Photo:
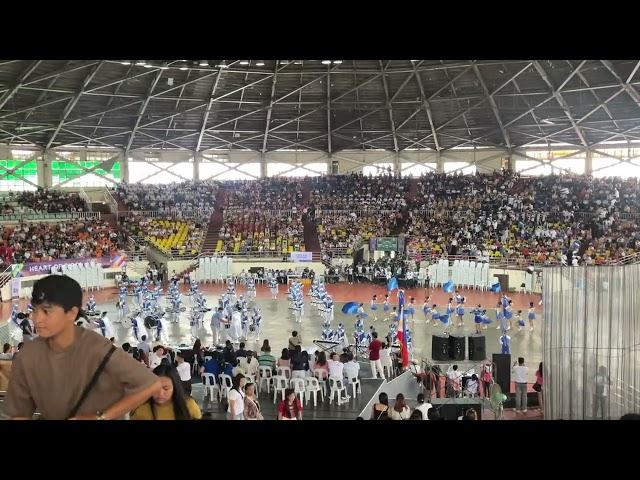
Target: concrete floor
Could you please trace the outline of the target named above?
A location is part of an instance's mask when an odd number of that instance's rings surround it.
[[[321,337],[322,320],[316,307],[311,304],[305,286],[305,303],[302,323],[296,323],[286,297],[286,286],[280,285],[280,292],[277,300],[271,300],[268,288],[258,284],[256,302],[263,311],[262,334],[259,342],[253,340],[247,343],[247,349],[259,349],[263,339],[269,339],[273,354],[277,358],[285,347],[293,329],[301,333],[303,350],[314,351],[318,348],[312,341]],[[342,321],[349,340],[354,330],[355,316],[342,314],[341,308],[345,301],[363,302],[367,313],[371,314],[368,306],[372,295],[377,293],[379,303],[386,293],[384,286],[365,284],[336,284],[326,286],[335,301],[335,317],[332,328]],[[407,300],[414,295],[416,299],[416,314],[409,324],[413,339],[413,357],[415,361],[431,360],[431,335],[442,333],[444,327],[427,325],[421,310],[426,290],[421,288],[406,291]],[[378,388],[380,381],[371,379],[362,381],[363,395],[356,400],[352,399],[348,405],[329,407],[328,403],[309,408],[307,418],[355,418]],[[510,330],[512,357],[524,356],[530,366],[530,383],[535,382],[534,373],[542,355],[541,335],[539,326],[534,332]],[[171,323],[169,334],[171,346],[193,345],[187,312],[181,314],[179,323]],[[494,293],[462,290],[463,295],[467,296],[467,305],[474,306],[479,303],[489,310],[490,318],[495,319],[495,308],[499,295]],[[117,320],[116,300],[118,294],[114,288],[94,292],[99,310],[108,310],[111,321]],[[500,334],[493,322],[483,333],[486,337],[487,357],[500,352],[499,338]],[[226,288],[223,284],[201,284],[200,289],[205,295],[209,306],[217,305],[217,300]],[[213,418],[223,418],[224,414],[215,403],[204,402],[202,387],[194,384],[193,394],[205,411],[211,412]],[[521,309],[525,312],[530,300],[538,305],[539,295],[511,294],[515,310]],[[453,334],[469,336],[474,333],[473,318],[468,308],[464,317],[465,327],[454,327]],[[212,334],[209,326],[211,315],[207,314],[204,319],[204,326],[197,331],[203,345],[212,345]],[[113,323],[117,333],[117,345],[127,342],[134,344],[131,329],[126,330],[118,323]],[[439,290],[429,291],[432,303],[436,303],[441,312],[450,295]],[[382,338],[387,334],[389,323],[379,320],[373,323],[371,315],[365,321],[366,330],[373,324]],[[260,399],[266,414],[274,418],[273,396],[267,397],[265,393]],[[0,306],[0,318],[7,319],[11,310],[11,303],[6,302]],[[365,379],[371,375],[367,363],[363,363],[361,376]],[[463,369],[470,368],[472,362],[458,362]],[[187,307],[191,304],[189,297],[183,296],[183,302]],[[20,308],[26,308],[27,300],[20,300]],[[244,287],[237,286],[238,294],[244,293]],[[537,323],[545,320],[539,311]],[[392,294],[392,304],[397,302],[396,295]],[[165,306],[166,301],[161,296],[161,306]],[[130,306],[134,301],[129,297]],[[89,295],[85,293],[85,303]]]

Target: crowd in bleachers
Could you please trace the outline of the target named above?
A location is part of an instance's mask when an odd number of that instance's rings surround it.
[[[431,255],[467,255],[484,258],[509,256],[526,262],[578,264],[582,262],[600,264],[632,253],[640,249],[640,230],[636,220],[620,219],[620,189],[624,192],[626,210],[631,211],[638,185],[618,179],[593,179],[575,176],[526,178],[496,173],[492,175],[460,176],[431,175],[422,178],[418,190],[419,204],[428,210],[412,209],[405,230],[411,238],[408,244],[409,250],[422,250]],[[587,211],[596,215],[585,217],[575,213]]]
[[[392,235],[392,231],[399,223],[402,217],[399,212],[388,212],[376,214],[368,214],[363,212],[341,214],[328,214],[316,217],[316,221],[319,239],[322,249],[327,250],[337,248],[343,248],[352,249],[355,244],[368,241],[371,237]]]
[[[123,237],[107,223],[96,220],[84,221],[70,221],[59,223],[25,223],[15,226],[0,226],[0,235],[2,239],[0,246],[0,256],[6,264],[43,261],[59,259],[108,256],[123,247]]]
[[[385,175],[377,177],[371,177],[355,174],[348,175],[332,175],[324,177],[316,177],[311,180],[312,184],[311,201],[312,207],[316,210],[350,210],[359,209],[382,210],[400,210],[407,206],[406,194],[408,193],[408,180],[404,178],[399,178],[389,175]]]
[[[290,209],[299,210],[304,207],[302,186],[301,179],[283,178],[279,177],[256,180],[228,181],[224,183],[226,192],[225,208],[237,208],[276,209]]]
[[[223,218],[223,225],[219,233],[225,252],[241,253],[252,252],[273,252],[286,253],[296,251],[304,251],[304,227],[301,212],[281,213],[274,211],[263,211],[255,209],[226,209]]]
[[[206,224],[197,218],[189,219],[151,218],[138,214],[133,214],[126,217],[122,217],[120,221],[121,227],[127,234],[146,241],[163,251],[176,255],[194,255],[200,252],[205,233]]]
[[[86,203],[78,194],[65,192],[58,190],[38,188],[37,190],[32,192],[28,191],[17,193],[11,192],[3,196],[3,200],[0,203],[0,214],[18,214],[41,213],[81,212],[88,211]]]
[[[215,181],[186,181],[184,182],[159,185],[139,184],[118,184],[112,192],[116,199],[122,201],[129,210],[140,211],[173,211],[185,213],[191,213],[199,210],[205,212],[211,209],[214,205],[217,192],[219,187]]]

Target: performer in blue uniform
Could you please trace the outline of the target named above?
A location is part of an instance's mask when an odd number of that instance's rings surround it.
[[[372,313],[374,323],[376,320],[377,322],[377,312],[378,308],[377,301],[377,296],[378,295],[374,294],[371,300],[370,304],[370,308]]]
[[[528,313],[528,318],[530,326],[531,333],[534,329],[534,321],[536,318],[534,303],[532,302],[531,301],[529,306]]]

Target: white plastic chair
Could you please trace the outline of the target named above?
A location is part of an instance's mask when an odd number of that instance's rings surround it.
[[[274,390],[274,405],[276,402],[278,392],[281,392],[283,401],[285,398],[285,391],[288,387],[288,380],[283,376],[279,376],[277,375],[272,377],[273,384]]]
[[[313,394],[314,406],[315,408],[317,405],[317,401],[318,391],[321,395],[322,402],[324,399],[324,391],[319,382],[317,378],[313,377],[307,377],[304,379],[305,385],[305,403],[308,403],[311,394]]]
[[[301,378],[294,378],[290,380],[290,387],[293,388],[295,393],[299,396],[301,403],[304,403],[305,397],[305,379]]]
[[[313,376],[318,379],[319,382],[323,392],[323,398],[326,394],[326,381],[328,378],[328,373],[326,370],[320,369],[314,369],[313,372]]]
[[[214,392],[218,401],[220,401],[221,391],[220,387],[217,383],[215,375],[210,373],[203,373],[201,379],[202,377],[202,382],[205,389],[205,396],[209,395],[210,400],[213,401],[214,396]]]
[[[283,376],[289,380],[290,378],[291,380],[291,371],[290,367],[277,367],[276,372],[277,376]]]
[[[346,399],[344,402],[341,395],[343,391],[346,397],[347,393],[346,387],[342,378],[337,377],[333,376],[329,376],[330,391],[329,398],[329,404],[331,404],[333,399],[334,393],[336,394],[336,401],[337,405],[341,405],[342,403],[346,403]]]
[[[226,374],[220,374],[220,398],[224,397],[228,398],[229,391],[231,390],[233,385],[231,376]]]
[[[259,366],[259,385],[258,383],[259,394],[262,390],[262,386],[263,382],[266,383],[266,388],[269,395],[270,390],[271,382],[273,377],[273,373],[271,368],[267,366]]]
[[[353,398],[357,398],[357,394],[358,390],[361,394],[362,392],[360,381],[358,377],[354,377],[349,377],[349,380],[348,385],[352,386],[353,394]]]

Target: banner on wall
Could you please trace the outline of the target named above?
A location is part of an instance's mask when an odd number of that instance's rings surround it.
[[[31,262],[27,262],[22,265],[22,269],[19,274],[20,277],[50,274],[53,267],[60,267],[64,265],[79,263],[83,264],[86,263],[94,262],[102,265],[103,268],[119,268],[126,263],[126,254],[120,253],[109,257],[92,258],[90,257],[66,259],[58,259],[50,261]]]
[[[21,284],[20,279],[14,277],[11,281],[11,297],[14,298],[19,298],[20,296],[20,288]]]
[[[290,255],[290,261],[297,262],[311,262],[312,260],[312,252],[292,252]]]

